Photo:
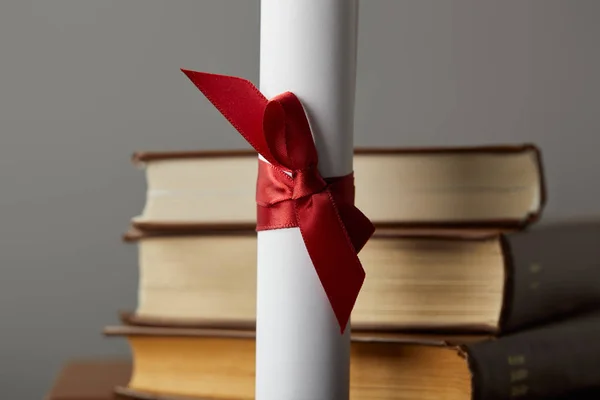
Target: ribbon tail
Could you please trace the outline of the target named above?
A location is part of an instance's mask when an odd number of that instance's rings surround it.
[[[263,117],[268,101],[264,95],[249,81],[242,78],[180,69],[230,123],[250,144],[257,152],[265,157],[270,159],[270,151],[263,133]]]
[[[359,253],[375,231],[375,227],[371,222],[358,208],[351,204],[338,202],[337,205],[339,214],[343,222],[347,232],[356,252]]]
[[[365,278],[365,273],[351,241],[344,227],[331,194],[326,191],[304,198],[296,200],[296,210],[298,223],[306,248],[341,329],[342,334],[350,319],[351,313]]]

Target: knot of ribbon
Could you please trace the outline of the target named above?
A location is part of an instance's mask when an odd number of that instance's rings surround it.
[[[259,161],[256,198],[257,206],[257,231],[298,227],[311,260],[340,327],[344,331],[365,278],[365,273],[357,255],[374,231],[372,223],[354,204],[354,179],[352,173],[342,177],[323,178],[318,169],[318,156],[308,121],[300,100],[291,91],[281,94],[269,100],[250,82],[241,78],[186,70],[182,70],[195,85],[206,97],[267,162]]]
[[[292,175],[293,183],[292,199],[295,200],[321,192],[327,187],[327,183],[316,168],[308,168],[306,169],[293,171]]]

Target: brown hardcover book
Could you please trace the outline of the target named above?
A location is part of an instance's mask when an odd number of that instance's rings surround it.
[[[523,227],[538,219],[544,205],[545,195],[543,171],[540,152],[533,144],[514,146],[492,146],[396,149],[356,149],[354,167],[356,187],[356,205],[378,226],[482,226]],[[146,202],[142,214],[131,220],[137,228],[155,231],[197,229],[253,229],[256,224],[256,208],[255,199],[257,164],[257,154],[248,151],[216,152],[206,152],[137,153],[133,155],[133,162],[146,170],[147,190]]]
[[[131,364],[129,360],[117,359],[84,359],[70,361],[64,365],[59,374],[45,400],[121,400],[124,398],[116,394],[114,390],[115,386],[127,385],[131,376]]]
[[[186,397],[136,391],[127,387],[132,373],[131,360],[109,360],[101,359],[89,359],[82,361],[74,361],[67,364],[62,370],[50,393],[46,396],[44,400],[124,400],[130,398],[135,398],[141,400],[178,400]],[[572,392],[554,400],[597,400],[600,392],[592,388]]]
[[[396,400],[504,400],[512,398],[527,400],[552,399],[578,391],[600,391],[600,343],[597,339],[600,334],[600,314],[591,314],[495,339],[475,336],[446,336],[364,332],[352,334],[350,376],[350,399],[355,400],[369,399]],[[118,390],[119,393],[150,399],[166,399],[176,395],[191,398],[254,399],[255,349],[254,332],[241,330],[179,329],[122,326],[105,328],[105,335],[126,335],[131,347],[136,368],[127,386]]]
[[[353,329],[471,331],[496,332],[509,331],[600,305],[600,223],[547,225],[527,232],[511,232],[447,230],[426,231],[408,230],[379,230],[359,254],[367,275],[352,316]],[[137,310],[128,316],[128,322],[139,325],[188,326],[203,325],[254,327],[256,311],[256,235],[252,233],[167,235],[138,232],[126,234],[126,240],[135,241],[139,248],[140,277]]]

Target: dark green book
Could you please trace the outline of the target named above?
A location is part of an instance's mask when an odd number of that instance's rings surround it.
[[[600,316],[600,310],[569,319],[505,336],[499,339],[467,344],[462,347],[472,374],[472,400],[499,400],[514,399],[531,400],[559,398],[580,399],[593,394],[597,396],[600,390]]]
[[[546,225],[533,230],[504,235],[503,239],[506,264],[506,279],[503,304],[498,331],[509,332],[556,319],[571,314],[600,307],[600,222],[577,223]]]

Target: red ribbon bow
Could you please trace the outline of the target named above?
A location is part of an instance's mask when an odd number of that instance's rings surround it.
[[[308,121],[301,103],[293,93],[286,92],[268,101],[250,81],[236,77],[182,70],[195,85],[268,163],[260,162],[257,186],[257,230],[276,229],[299,226],[307,250],[343,333],[365,277],[365,273],[357,254],[373,233],[374,227],[366,216],[354,206],[354,186],[352,174],[338,178],[324,179],[318,171],[318,157]]]

